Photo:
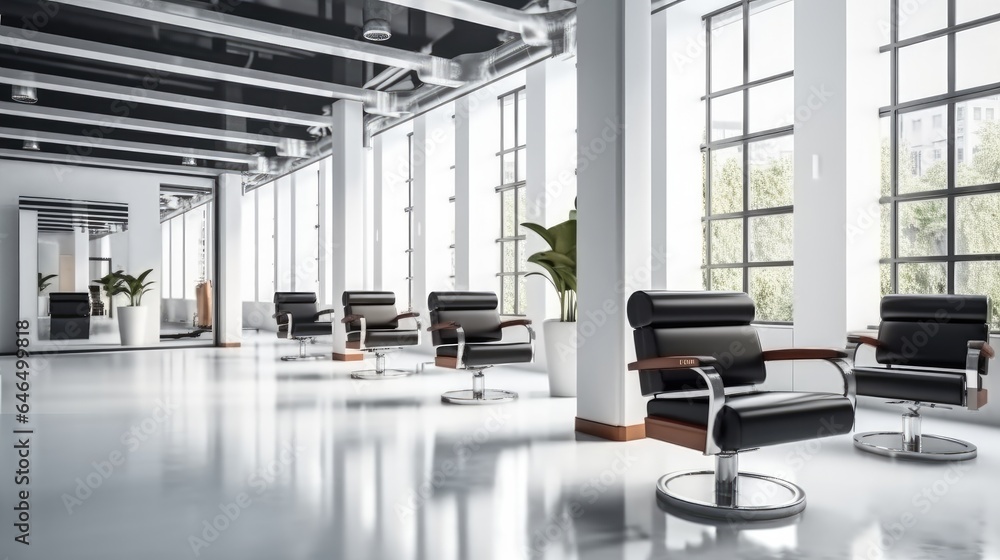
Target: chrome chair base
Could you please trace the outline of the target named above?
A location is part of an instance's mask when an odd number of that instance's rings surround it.
[[[657,496],[668,508],[674,508],[680,512],[697,517],[734,522],[781,519],[796,515],[805,509],[806,502],[803,490],[791,482],[757,473],[738,473],[736,480],[737,493],[734,498],[726,499],[718,495],[716,487],[717,477],[713,470],[674,472],[662,477],[657,482]]]
[[[518,396],[516,392],[501,390],[486,389],[480,392],[475,392],[472,390],[460,390],[447,392],[441,395],[442,401],[447,403],[469,405],[496,404],[514,401]]]
[[[312,361],[324,359],[327,357],[325,355],[311,354],[313,355],[308,355],[284,356],[280,358],[283,361]]]
[[[854,435],[854,445],[860,450],[889,457],[928,461],[945,461],[968,460],[977,457],[977,447],[971,443],[956,439],[933,435],[919,435],[918,445],[904,445],[904,434],[900,432],[867,432]]]
[[[360,370],[351,373],[351,378],[365,380],[378,380],[402,377],[413,375],[415,372],[413,371],[397,369],[385,369],[380,371],[375,369],[371,369],[367,370]]]

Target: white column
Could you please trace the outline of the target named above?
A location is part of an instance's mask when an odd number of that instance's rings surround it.
[[[496,275],[499,265],[499,254],[495,240],[499,235],[499,216],[492,209],[496,208],[494,187],[499,183],[499,164],[495,155],[499,148],[497,100],[490,88],[483,88],[456,101],[455,148],[456,275],[455,284],[457,290],[477,290],[498,291]]]
[[[372,245],[372,281],[373,289],[377,291],[383,290],[383,232],[384,206],[383,178],[384,174],[383,165],[383,135],[378,135],[371,139],[372,163],[373,167],[372,194],[372,225],[371,229],[373,234]]]
[[[217,232],[219,250],[218,269],[216,279],[216,336],[218,345],[226,347],[237,347],[241,345],[243,324],[242,315],[242,245],[246,240],[241,239],[242,231],[242,177],[235,173],[225,173],[220,176],[217,183],[216,202],[219,220]]]
[[[576,125],[576,59],[550,59],[528,68],[526,72],[526,88],[527,110],[526,119],[527,159],[525,220],[549,227],[568,219],[577,192],[575,131]],[[534,323],[537,335],[535,368],[544,370],[546,366],[543,320],[559,318],[559,300],[550,283],[541,278],[533,277],[527,280],[527,316]],[[526,252],[530,254],[550,249],[546,242],[533,232],[526,231]],[[530,263],[527,268],[532,271],[543,271]]]
[[[364,226],[365,150],[363,146],[363,112],[361,102],[342,100],[333,104],[333,138],[332,161],[321,176],[321,188],[331,193],[332,295],[335,301],[339,301],[343,291],[364,289]],[[340,320],[344,316],[339,308],[334,323],[333,349],[335,357],[350,359],[361,359],[361,353],[346,349],[346,332]]]
[[[794,345],[844,347],[846,333],[877,321],[879,294],[879,161],[878,84],[888,82],[879,61],[878,46],[881,41],[875,3],[858,0],[831,2],[823,0],[797,0],[795,10],[795,134]],[[804,364],[795,364],[795,390],[838,390],[838,379]]]
[[[617,427],[641,424],[646,412],[635,374],[626,371],[627,362],[634,360],[632,333],[627,321],[625,302],[634,290],[649,288],[651,281],[650,259],[651,253],[650,196],[651,150],[650,114],[651,92],[651,21],[649,5],[641,2],[584,2],[578,6],[578,72],[579,220],[578,243],[579,308],[578,337],[578,418]]]
[[[27,338],[30,345],[37,345],[39,329],[48,328],[48,323],[42,326],[39,315],[38,292],[31,287],[37,286],[38,258],[38,212],[34,210],[18,210],[18,279],[18,284],[20,288],[18,292],[19,310],[18,321],[29,321],[29,335],[22,338]],[[15,352],[17,347],[11,347],[11,352]],[[50,289],[46,294],[56,291]],[[12,323],[17,321],[8,321]]]
[[[320,211],[319,230],[319,252],[317,265],[319,270],[319,300],[324,307],[330,305],[340,313],[341,294],[333,292],[332,277],[333,257],[334,253],[332,237],[333,215],[333,191],[326,187],[325,179],[330,177],[330,168],[333,159],[329,157],[320,161],[318,202]]]

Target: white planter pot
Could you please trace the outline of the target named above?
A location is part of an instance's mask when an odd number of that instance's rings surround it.
[[[143,307],[119,307],[117,311],[122,346],[140,346],[145,344],[146,334],[146,324],[147,310]]]
[[[577,397],[576,322],[563,322],[556,320],[546,320],[543,325],[545,341],[546,359],[549,380],[550,392],[551,397]]]
[[[47,317],[49,314],[48,309],[48,305],[49,299],[48,295],[42,295],[38,297],[38,317]]]

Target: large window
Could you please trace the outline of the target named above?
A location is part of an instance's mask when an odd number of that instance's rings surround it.
[[[743,291],[749,293],[756,303],[758,321],[783,322],[792,321],[793,149],[793,2],[789,0],[746,0],[704,17],[707,51],[707,62],[703,156],[704,178],[704,256],[703,264],[705,289]]]
[[[525,90],[523,87],[499,97],[500,113],[500,151],[496,152],[500,165],[500,185],[495,189],[500,198],[501,226],[500,236],[497,241],[501,250],[500,273],[501,313],[505,315],[524,315],[526,311],[526,286],[525,279],[526,269],[525,236],[520,225],[524,220],[526,197],[526,104]]]
[[[937,0],[930,9],[909,10],[902,2],[892,1],[890,42],[880,49],[890,57],[891,103],[880,110],[883,132],[881,198],[883,213],[881,273],[882,293],[957,294],[985,294],[993,298],[993,330],[1000,328],[1000,230],[996,225],[1000,220],[1000,121],[995,120],[1000,106],[1000,65],[985,62],[1000,50],[1000,4],[994,0]]]

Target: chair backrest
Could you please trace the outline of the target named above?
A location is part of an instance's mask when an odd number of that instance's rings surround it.
[[[49,293],[49,311],[51,316],[57,318],[80,318],[89,316],[91,309],[89,294],[85,292],[77,293],[59,292],[59,293]]]
[[[395,304],[395,296],[394,292],[372,291],[344,291],[342,298],[345,317],[355,314],[365,316],[367,329],[398,329],[398,321],[394,319],[398,314]],[[347,332],[360,330],[360,321],[353,321],[347,325]]]
[[[635,351],[638,360],[674,356],[711,356],[717,360],[715,367],[726,387],[763,383],[767,377],[758,335],[751,323],[755,316],[754,303],[747,294],[739,292],[692,292],[638,291],[630,297],[627,307],[629,321],[634,330]],[[640,384],[644,395],[662,392],[705,388],[705,383],[697,373],[682,370],[662,371],[640,373]]]
[[[432,292],[428,298],[428,307],[431,324],[447,322],[456,322],[463,327],[466,342],[472,343],[499,342],[502,338],[497,295],[492,292]],[[432,341],[434,346],[457,344],[457,336],[455,330],[441,330],[432,332]]]
[[[881,302],[881,321],[878,334],[880,346],[876,351],[876,361],[881,364],[956,369],[965,369],[969,341],[987,341],[989,336],[990,302],[988,297],[975,295],[886,295]],[[980,363],[980,371],[985,373],[986,359]]]
[[[316,305],[317,297],[315,293],[309,292],[275,292],[274,297],[275,313],[286,312],[291,313],[294,323],[310,323],[315,322],[315,316],[318,310]],[[287,323],[287,318],[280,315],[277,319],[277,324],[282,325]]]

